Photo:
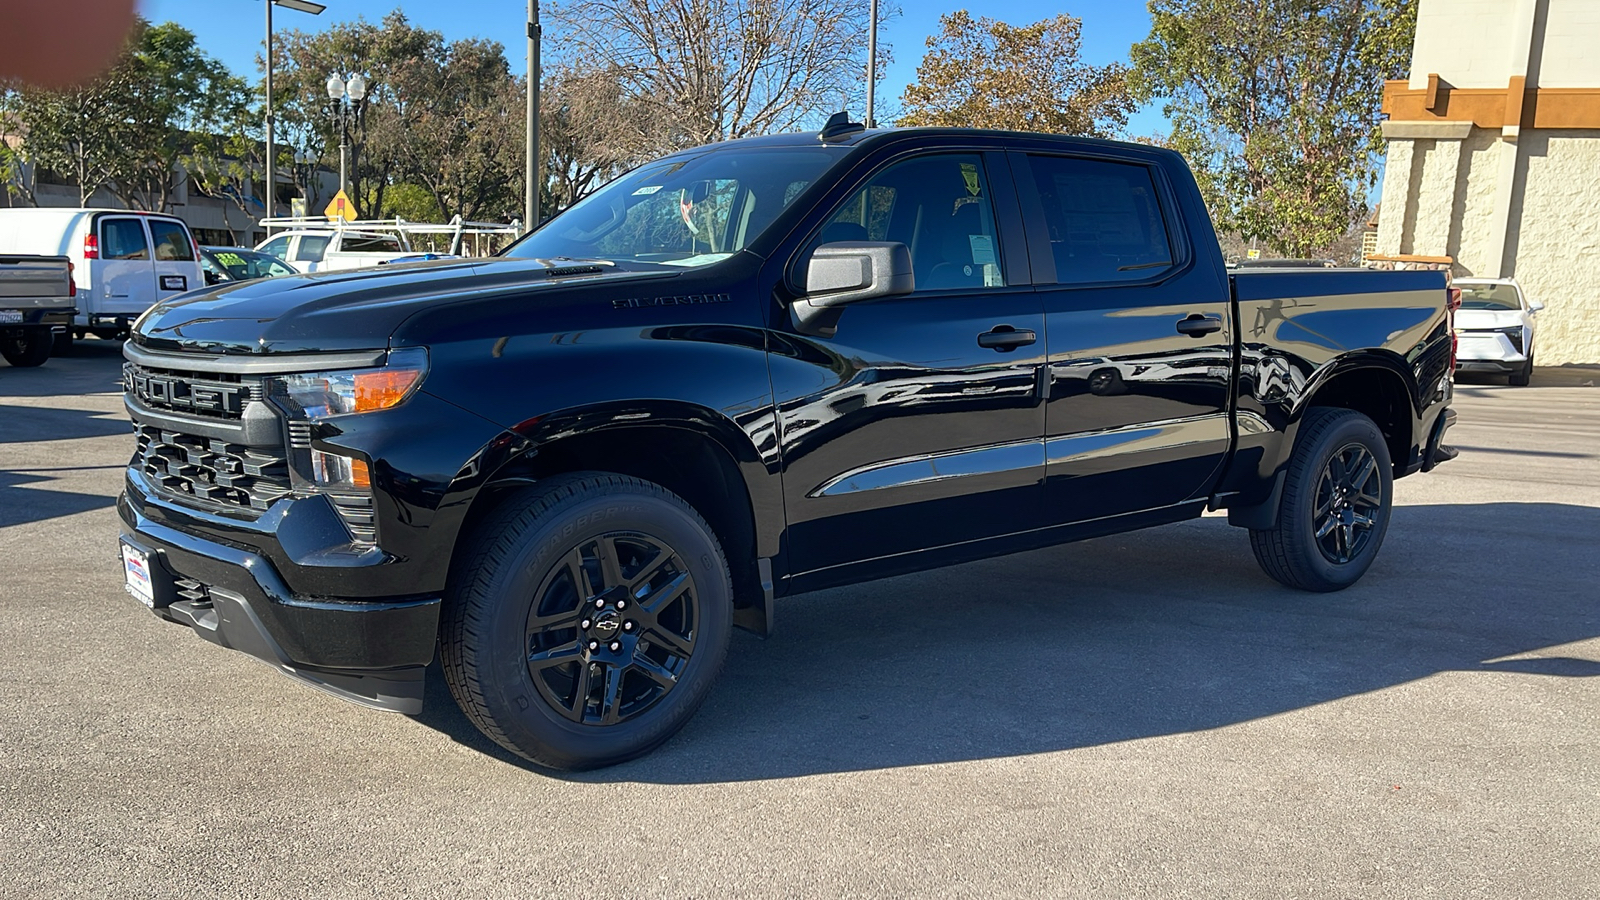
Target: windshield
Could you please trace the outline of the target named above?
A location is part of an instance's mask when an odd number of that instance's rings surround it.
[[[240,249],[208,249],[204,267],[220,269],[233,280],[246,280],[290,274],[294,274],[294,270],[276,258],[265,253]]]
[[[1505,284],[1458,284],[1462,291],[1461,309],[1494,310],[1518,310],[1522,308],[1517,288],[1513,285]]]
[[[839,157],[821,146],[814,148],[790,148],[719,150],[647,164],[612,182],[511,247],[504,255],[519,258],[593,258],[692,268],[715,263],[749,246],[791,202]]]

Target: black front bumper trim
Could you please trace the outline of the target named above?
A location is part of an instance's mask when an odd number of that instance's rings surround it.
[[[144,519],[123,500],[123,541],[147,554],[158,600],[155,615],[191,628],[198,635],[218,645],[246,653],[303,682],[365,706],[413,714],[421,711],[425,667],[433,657],[441,599],[437,597],[375,602],[347,602],[296,598],[288,591],[267,559],[248,551],[199,538]],[[176,599],[175,581],[181,577],[204,584],[205,600]]]

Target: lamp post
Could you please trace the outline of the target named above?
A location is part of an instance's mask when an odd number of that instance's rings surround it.
[[[275,215],[274,122],[272,100],[273,49],[273,32],[272,19],[273,7],[277,5],[313,15],[319,15],[326,9],[324,5],[306,0],[267,0],[264,4],[266,29],[265,44],[265,133],[266,137],[265,188],[264,208],[268,217]]]
[[[876,128],[874,107],[875,93],[877,36],[878,26],[878,0],[871,0],[869,7],[870,16],[868,49],[866,111],[865,124],[867,128]]]
[[[539,171],[540,167],[539,130],[541,66],[540,59],[542,31],[539,20],[539,0],[528,0],[527,25],[528,81],[526,120],[525,222],[523,227],[525,231],[531,230],[539,225]]]
[[[340,191],[347,188],[347,167],[350,131],[352,123],[360,127],[368,94],[369,83],[364,75],[352,73],[346,77],[334,72],[327,77],[326,88],[330,103],[330,111],[340,130]]]

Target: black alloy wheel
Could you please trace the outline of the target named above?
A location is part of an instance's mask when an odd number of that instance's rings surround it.
[[[1318,406],[1309,410],[1299,425],[1295,445],[1283,478],[1283,487],[1276,522],[1271,528],[1250,530],[1251,547],[1263,571],[1286,586],[1314,592],[1340,591],[1358,581],[1376,558],[1389,524],[1393,498],[1393,473],[1387,440],[1373,420],[1358,411]]]
[[[1382,482],[1374,456],[1361,443],[1349,443],[1330,456],[1316,490],[1315,536],[1319,550],[1327,560],[1340,565],[1347,564],[1365,550],[1373,538],[1374,530],[1385,514]]]
[[[460,538],[441,615],[440,650],[446,680],[460,708],[487,737],[530,761],[555,769],[586,769],[618,763],[653,750],[685,724],[709,692],[726,657],[732,622],[732,582],[718,537],[695,509],[663,487],[634,478],[602,473],[575,473],[547,477],[531,487],[513,487],[485,502],[493,504]]]
[[[573,722],[595,725],[615,725],[652,709],[675,688],[695,651],[701,603],[694,579],[677,552],[660,540],[639,533],[609,532],[581,542],[547,577],[535,597],[528,618],[528,674],[545,701]]]

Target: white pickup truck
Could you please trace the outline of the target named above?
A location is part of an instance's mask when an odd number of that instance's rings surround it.
[[[380,265],[413,254],[404,234],[331,228],[303,228],[277,234],[260,244],[255,249],[272,255],[284,261],[298,272],[305,273],[363,268]]]
[[[301,217],[266,218],[260,222],[270,236],[253,249],[273,255],[301,273],[346,270],[449,256],[486,256],[523,232],[520,222],[501,223],[468,221],[458,215],[445,224],[411,222],[400,218],[330,222],[324,219]]]

